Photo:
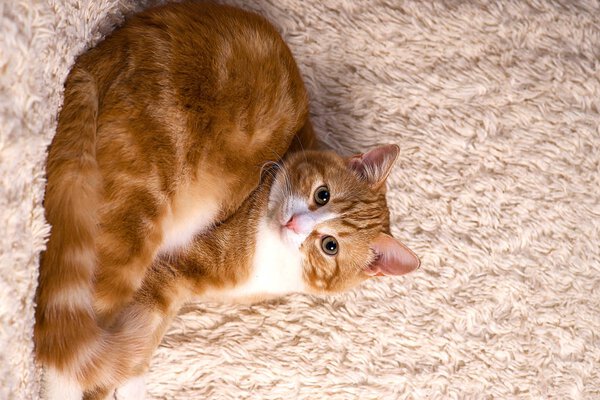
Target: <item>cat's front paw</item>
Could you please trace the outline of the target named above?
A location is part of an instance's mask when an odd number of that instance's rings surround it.
[[[144,400],[146,395],[145,384],[145,376],[141,375],[130,379],[117,389],[115,393],[115,399],[120,400]]]

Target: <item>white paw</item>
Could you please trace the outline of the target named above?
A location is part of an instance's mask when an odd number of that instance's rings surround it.
[[[42,398],[46,400],[82,400],[83,392],[77,381],[73,379],[53,368],[47,368],[45,371],[43,386],[43,394]]]
[[[127,381],[120,387],[116,390],[115,395],[116,400],[144,400],[146,392],[145,387],[145,377],[144,375],[132,378]]]

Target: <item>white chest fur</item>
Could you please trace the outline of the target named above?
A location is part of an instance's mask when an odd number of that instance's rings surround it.
[[[255,253],[252,261],[251,270],[248,280],[233,288],[216,292],[209,293],[207,297],[212,298],[217,297],[224,300],[240,302],[251,301],[305,291],[302,268],[302,255],[299,250],[284,241],[279,231],[269,227],[263,220],[258,226]]]

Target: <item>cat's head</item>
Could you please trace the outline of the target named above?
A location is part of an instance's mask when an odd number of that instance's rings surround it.
[[[343,158],[331,152],[311,151],[289,154],[277,174],[270,193],[267,211],[267,219],[272,229],[277,231],[283,244],[301,260],[303,280],[305,291],[315,293],[339,292],[352,287],[373,276],[405,274],[418,268],[420,263],[418,257],[402,243],[390,236],[389,227],[389,214],[385,194],[386,190],[385,181],[399,153],[397,145],[384,145],[365,153],[348,158]]]

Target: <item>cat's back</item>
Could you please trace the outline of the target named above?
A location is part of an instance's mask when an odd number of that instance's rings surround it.
[[[120,112],[127,110],[141,112],[142,106],[149,116],[162,117],[175,128],[185,122],[190,130],[220,131],[211,125],[232,122],[252,136],[259,130],[297,130],[308,112],[307,96],[299,71],[288,47],[272,24],[259,15],[229,6],[195,2],[169,4],[135,15],[120,29],[83,57],[81,62],[97,72],[97,77],[105,90],[101,115],[112,110],[113,101],[118,104]],[[124,59],[117,68],[104,67],[103,72],[97,68],[119,58]],[[129,118],[136,115],[129,113]]]
[[[257,177],[262,163],[279,158],[286,151],[293,137],[308,120],[308,99],[300,74],[289,49],[273,25],[259,15],[229,6],[194,2],[170,4],[149,10],[134,16],[121,28],[81,58],[81,64],[95,72],[102,103],[98,112],[97,153],[98,162],[105,172],[105,179],[112,180],[112,171],[120,174],[125,165],[128,173],[157,169],[161,187],[171,193],[184,178],[205,175],[207,182],[216,171],[222,185],[244,182],[243,176]]]

